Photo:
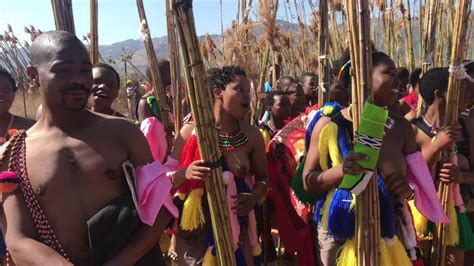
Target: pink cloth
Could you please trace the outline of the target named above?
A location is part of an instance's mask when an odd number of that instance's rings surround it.
[[[436,190],[434,183],[427,165],[420,152],[416,152],[405,157],[407,165],[407,177],[410,184],[415,192],[415,197],[414,202],[416,207],[425,217],[434,222],[441,223],[449,223],[449,219],[443,210],[443,208],[437,196]]]
[[[230,219],[233,238],[233,244],[234,250],[237,250],[238,246],[239,239],[240,227],[237,216],[232,209],[233,206],[236,200],[232,197],[236,195],[237,195],[237,190],[235,182],[233,173],[229,171],[224,171],[223,174],[224,181],[226,185],[227,191],[227,198],[228,208]]]
[[[169,171],[167,167],[156,161],[155,162],[142,166],[140,166],[135,169],[136,177],[136,190],[138,202],[138,213],[142,222],[152,227],[162,206],[164,206],[170,213],[170,214],[176,218],[179,216],[179,212],[177,208],[173,203],[170,192],[172,188],[172,184],[170,178],[176,171]]]
[[[167,135],[165,129],[163,125],[156,117],[150,117],[143,120],[140,127],[141,130],[145,136],[149,144],[154,160],[158,161],[163,162],[164,159],[167,153],[168,148],[167,143]]]

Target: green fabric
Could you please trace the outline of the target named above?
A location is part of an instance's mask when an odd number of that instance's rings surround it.
[[[292,180],[291,183],[295,197],[301,202],[307,205],[311,205],[313,204],[323,196],[321,195],[313,192],[309,192],[304,190],[303,171],[306,158],[304,156],[297,168],[296,175]]]
[[[474,249],[474,236],[469,219],[466,214],[467,213],[461,213],[457,207],[456,207],[459,229],[459,236],[460,240],[457,249],[466,250]]]
[[[385,109],[370,103],[366,101],[363,111],[359,128],[358,135],[364,134],[368,136],[382,140],[383,139],[385,126],[388,116],[388,110]],[[380,152],[380,149],[370,147],[370,146],[362,144],[357,141],[355,144],[354,151],[368,156],[370,160],[364,161],[358,161],[359,164],[366,169],[370,170],[374,170],[377,164]],[[361,181],[363,174],[357,175],[344,175],[343,179],[339,187],[347,190],[351,190]]]
[[[152,111],[154,116],[159,120],[161,121],[160,111],[159,110],[156,98],[153,95],[148,97],[147,98],[146,100],[149,106]]]

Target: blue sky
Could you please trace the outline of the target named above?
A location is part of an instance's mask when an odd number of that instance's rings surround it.
[[[139,24],[138,13],[135,0],[99,0],[99,44],[109,44],[128,39],[139,39]],[[32,25],[44,31],[54,29],[54,22],[51,5],[51,0],[0,0],[0,32],[6,31],[7,23],[11,23],[14,33],[21,40],[29,38],[23,31],[24,26]],[[200,35],[207,33],[220,33],[221,29],[220,10],[220,0],[194,0],[194,10],[197,32]],[[157,37],[166,35],[165,0],[143,0],[152,36]],[[76,34],[81,37],[89,32],[89,0],[73,0],[73,8],[76,30]],[[230,27],[231,23],[236,17],[238,0],[222,0],[223,8],[222,16],[224,28]],[[283,19],[285,15],[283,8],[280,8],[279,17]]]

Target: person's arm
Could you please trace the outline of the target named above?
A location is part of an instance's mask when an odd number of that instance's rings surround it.
[[[267,191],[268,177],[268,170],[265,145],[264,139],[259,130],[255,128],[253,133],[255,141],[255,144],[252,151],[250,156],[251,164],[251,171],[255,177],[255,184],[253,188],[252,193],[257,200],[258,201],[265,196]]]
[[[15,191],[8,193],[0,193],[1,199],[0,218],[0,222],[5,241],[13,261],[17,265],[73,265],[60,254],[51,248],[38,241],[38,237],[35,225],[27,208],[21,189],[18,187]],[[6,171],[10,160],[9,156],[5,156],[3,163],[0,168],[0,171]],[[5,147],[9,144],[4,144],[0,150],[0,154],[5,153]]]
[[[406,103],[404,99],[400,99],[399,102],[400,103],[399,106],[400,114],[401,116],[405,116],[407,114],[412,110],[410,106]]]
[[[423,158],[424,158],[427,163],[430,170],[436,161],[437,162],[442,151],[455,143],[459,142],[462,138],[459,126],[450,126],[438,133],[434,141],[420,145]]]
[[[15,192],[2,195],[3,209],[1,216],[2,232],[3,232],[8,249],[13,261],[17,265],[73,265],[60,254],[51,248],[38,241],[38,237],[36,231],[33,221],[27,208],[22,194],[19,187]]]
[[[162,207],[152,227],[142,224],[130,239],[125,247],[104,265],[133,265],[151,249],[156,245],[165,229],[172,216],[166,209]],[[120,132],[120,138],[128,152],[128,158],[136,167],[139,166],[154,162],[148,143],[140,130],[127,122],[121,122],[117,119],[116,121],[122,129]]]
[[[153,113],[148,104],[146,98],[141,98],[138,104],[138,114],[137,112],[138,119],[140,123],[145,119],[151,117],[153,117]]]
[[[330,122],[330,118],[322,117],[316,124],[311,135],[311,139],[310,146],[307,153],[302,177],[305,191],[310,191],[318,193],[323,193],[328,191],[340,183],[343,177],[343,170],[342,165],[333,167],[323,172],[319,163],[320,158],[319,147],[319,136],[323,128]]]

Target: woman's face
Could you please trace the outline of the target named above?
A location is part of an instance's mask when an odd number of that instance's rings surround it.
[[[269,111],[272,113],[272,116],[277,117],[284,119],[286,119],[290,116],[291,112],[291,104],[289,98],[285,95],[275,95],[274,98],[274,102]]]
[[[250,83],[246,76],[239,75],[234,75],[234,81],[230,83],[226,86],[225,90],[218,90],[215,94],[216,100],[222,100],[222,105],[224,110],[236,118],[241,119],[245,118],[250,110]]]
[[[13,87],[9,79],[1,75],[0,76],[0,113],[4,113],[8,112],[11,107],[15,97],[15,94],[13,90]]]
[[[372,81],[372,86],[374,97],[374,104],[384,107],[390,107],[394,104],[397,99],[397,93],[400,87],[400,81],[397,76],[397,72],[393,61],[387,58],[387,59],[381,62],[375,67],[373,68]]]

